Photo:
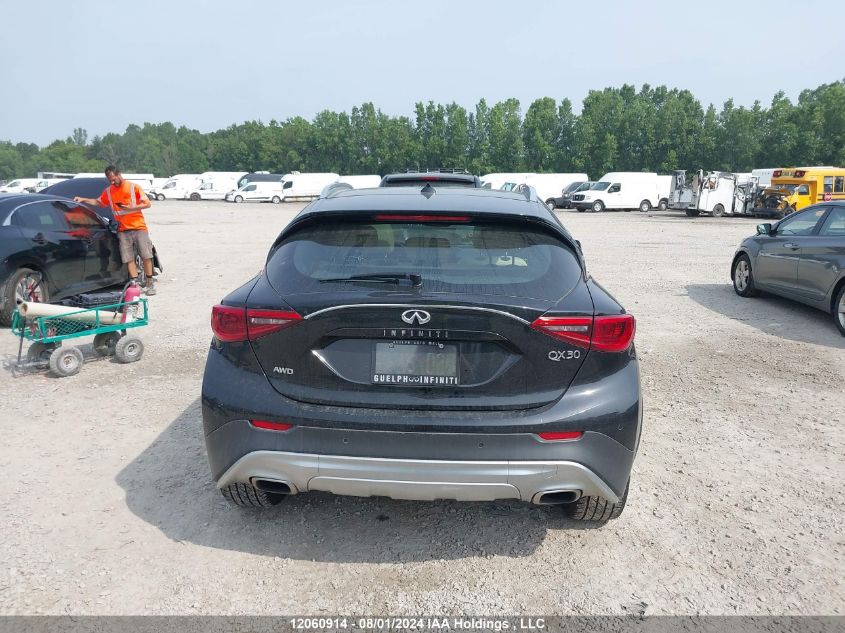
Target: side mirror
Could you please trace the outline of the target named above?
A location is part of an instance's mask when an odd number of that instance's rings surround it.
[[[756,228],[757,232],[757,235],[771,235],[772,231],[772,223],[764,223],[762,224],[758,224]]]

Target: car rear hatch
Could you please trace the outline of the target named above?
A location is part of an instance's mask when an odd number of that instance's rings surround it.
[[[250,338],[252,347],[272,386],[287,397],[308,403],[390,409],[499,410],[538,407],[560,399],[580,367],[590,346],[553,337],[539,319],[550,314],[591,320],[593,307],[578,255],[570,243],[552,230],[526,222],[486,221],[458,215],[409,218],[402,216],[379,215],[353,220],[313,222],[290,233],[271,253],[263,276],[248,298],[249,307],[260,325],[278,320],[280,327]]]

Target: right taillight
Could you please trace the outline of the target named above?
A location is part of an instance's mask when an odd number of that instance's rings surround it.
[[[532,328],[574,345],[578,347],[606,352],[622,352],[627,350],[632,344],[635,332],[635,318],[629,314],[618,315],[589,317],[540,317],[531,324]]]
[[[233,342],[253,340],[282,329],[302,320],[301,316],[295,312],[274,310],[256,309],[247,309],[243,307],[236,307],[220,305],[215,305],[212,310],[211,327],[216,337],[222,342]]]
[[[628,313],[624,315],[602,316],[595,317],[594,321],[591,345],[594,350],[609,352],[622,352],[627,350],[633,342],[636,326],[634,317]]]

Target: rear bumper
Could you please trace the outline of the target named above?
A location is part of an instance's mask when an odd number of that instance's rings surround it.
[[[562,399],[538,409],[502,411],[442,411],[375,409],[317,405],[295,401],[278,393],[254,362],[252,350],[232,344],[225,352],[213,345],[209,352],[202,388],[202,414],[212,478],[221,486],[234,482],[250,483],[255,477],[286,482],[298,491],[321,490],[361,496],[374,495],[414,499],[445,498],[473,500],[509,498],[531,501],[538,491],[571,489],[612,499],[622,496],[630,475],[640,435],[642,416],[639,370],[635,353],[617,356],[609,369],[607,359],[589,356]],[[539,431],[583,431],[581,438],[573,441],[543,441],[538,436]],[[289,431],[272,431],[254,427],[248,420],[266,420],[293,424]]]
[[[239,481],[253,483],[256,479],[286,483],[292,494],[309,491],[322,491],[351,496],[382,496],[396,499],[419,500],[453,499],[461,501],[491,501],[499,499],[512,499],[538,503],[543,493],[565,491],[574,493],[573,500],[583,495],[601,496],[615,503],[619,497],[597,474],[581,464],[565,461],[558,462],[406,460],[267,451],[257,451],[246,454],[229,468],[218,481],[219,488]]]

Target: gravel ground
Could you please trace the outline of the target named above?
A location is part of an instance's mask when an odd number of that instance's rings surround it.
[[[259,270],[272,239],[302,205],[231,205],[223,203],[161,202],[147,213],[152,236],[167,266],[156,297],[151,298],[151,325],[142,331],[146,356],[134,366],[93,359],[76,377],[57,379],[45,374],[0,378],[3,442],[0,448],[0,533],[0,614],[518,614],[845,614],[842,517],[844,496],[845,344],[828,315],[777,298],[741,299],[730,288],[727,269],[737,243],[755,230],[753,219],[688,218],[668,213],[560,213],[564,222],[583,244],[590,272],[637,316],[646,414],[640,453],[635,464],[628,505],[621,518],[599,529],[566,521],[556,508],[506,503],[426,503],[336,497],[323,493],[295,496],[271,511],[252,512],[230,507],[211,483],[206,460],[198,401],[212,304]],[[0,338],[0,357],[12,358],[18,341],[6,332]]]

